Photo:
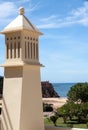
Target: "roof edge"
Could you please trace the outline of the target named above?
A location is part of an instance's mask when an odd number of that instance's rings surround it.
[[[6,34],[7,33],[20,31],[26,30],[31,32],[36,33],[40,35],[43,35],[43,33],[39,31],[39,32],[35,30],[35,31],[30,30],[26,28],[22,28],[20,27],[18,28],[6,29],[0,32],[0,34]]]

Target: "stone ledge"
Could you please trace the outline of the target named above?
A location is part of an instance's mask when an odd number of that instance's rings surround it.
[[[64,127],[60,127],[50,126],[45,126],[45,130],[87,130],[87,129],[75,128]]]

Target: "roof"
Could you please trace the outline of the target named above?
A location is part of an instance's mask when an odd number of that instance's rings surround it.
[[[20,15],[18,16],[9,24],[0,32],[2,33],[6,33],[14,31],[25,30],[27,30],[35,32],[40,34],[41,36],[42,33],[29,21],[24,15],[24,8],[20,8],[19,11]]]

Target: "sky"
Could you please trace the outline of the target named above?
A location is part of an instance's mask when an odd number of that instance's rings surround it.
[[[41,69],[41,80],[43,81],[47,81],[60,83],[64,82],[88,82],[88,1],[86,0],[14,0],[4,0],[0,0],[0,31],[19,15],[18,12],[19,7],[24,7],[25,9],[25,16],[41,31],[44,35],[40,37],[39,42],[39,49],[40,63],[41,63],[46,66],[42,68]],[[4,36],[0,34],[0,64],[4,63],[5,57],[5,45]],[[4,71],[1,67],[0,70],[0,75],[4,75]]]

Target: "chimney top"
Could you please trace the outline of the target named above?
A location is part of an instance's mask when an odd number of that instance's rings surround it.
[[[24,8],[22,7],[19,8],[19,13],[20,15],[24,15]]]

